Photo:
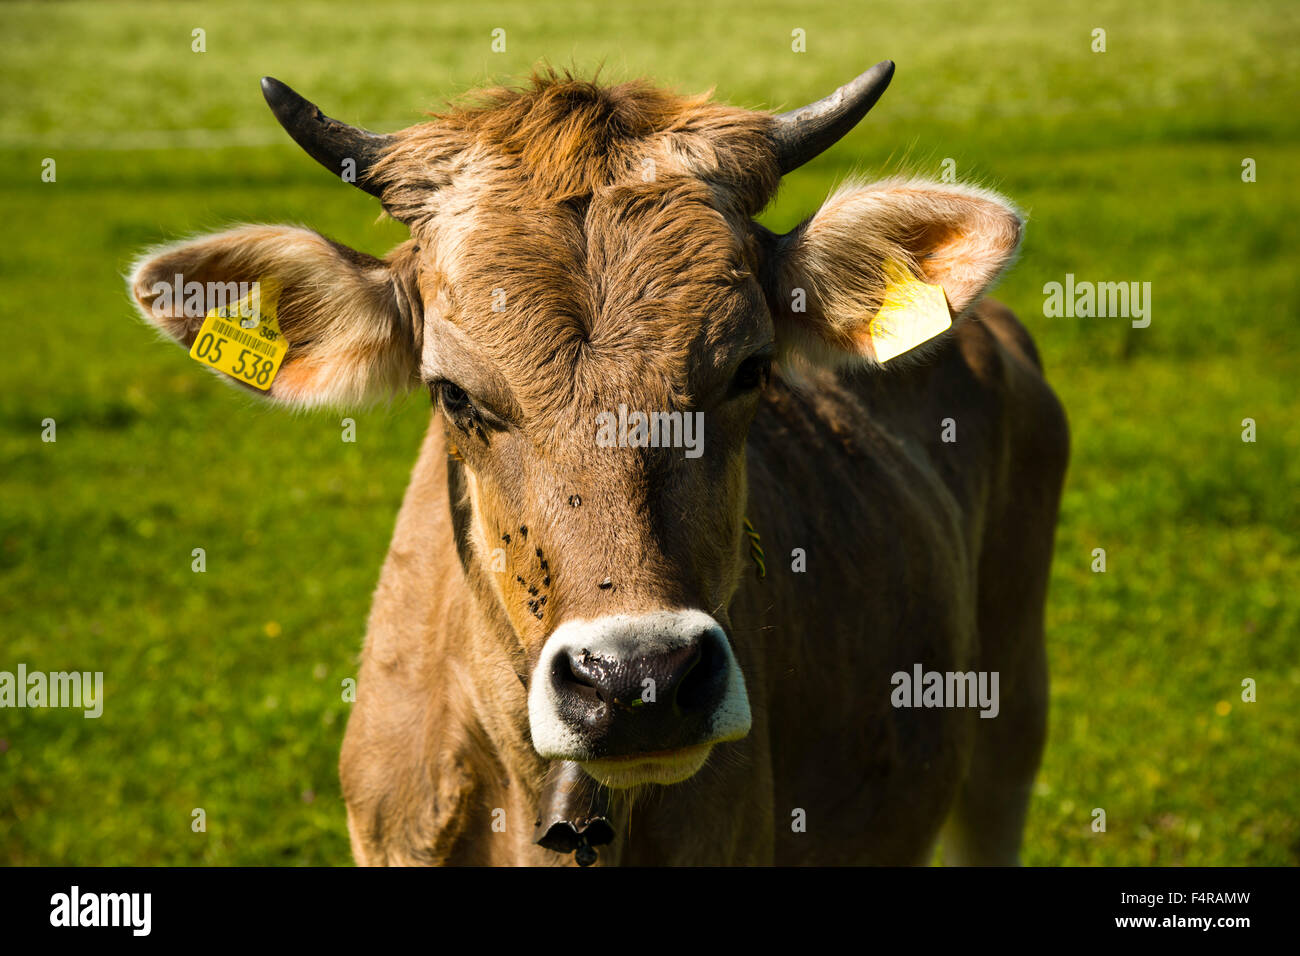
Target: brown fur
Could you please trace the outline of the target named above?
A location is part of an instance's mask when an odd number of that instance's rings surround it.
[[[530,745],[525,686],[547,636],[564,620],[669,608],[700,608],[725,626],[748,686],[754,726],[746,740],[720,746],[695,778],[615,802],[619,837],[604,863],[923,862],[946,819],[955,860],[1011,862],[1045,731],[1046,689],[1042,615],[1058,497],[1067,454],[1066,425],[1025,332],[1007,310],[979,297],[1015,254],[1021,220],[1000,197],[967,188],[901,181],[847,188],[792,234],[777,237],[751,222],[778,186],[768,116],[632,84],[607,88],[550,73],[521,90],[496,90],[406,132],[371,173],[390,212],[411,226],[413,237],[380,263],[302,230],[252,227],[161,251],[137,267],[131,286],[150,320],[187,345],[198,323],[148,311],[150,284],[176,272],[229,279],[272,277],[286,285],[283,327],[293,347],[269,395],[298,404],[363,401],[429,381],[464,387],[483,414],[473,422],[436,407],[375,597],[354,710],[340,761],[355,856],[362,863],[562,863],[530,840],[546,765]],[[945,289],[957,329],[882,369],[861,334],[879,306],[886,257]],[[921,661],[928,670],[999,670],[1003,714],[983,721],[973,711],[893,709],[889,675]],[[622,403],[633,409],[705,412],[705,455],[692,461],[678,449],[596,447],[595,416]],[[769,347],[806,365],[797,387],[779,370],[764,392],[736,394],[730,386],[741,361]],[[769,553],[767,578],[755,578],[741,522],[749,516]],[[957,420],[958,442],[940,442],[941,419]],[[790,570],[793,548],[807,553],[807,574]],[[807,813],[807,833],[791,832],[794,810]],[[506,832],[493,831],[493,810],[505,810]]]

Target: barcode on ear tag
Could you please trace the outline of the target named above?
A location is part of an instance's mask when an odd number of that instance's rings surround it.
[[[234,303],[214,308],[208,312],[189,353],[191,357],[240,381],[264,391],[269,389],[290,346],[279,327],[277,313],[279,290],[276,283],[258,280],[248,295]]]

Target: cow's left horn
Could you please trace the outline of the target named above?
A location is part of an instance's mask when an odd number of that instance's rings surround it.
[[[804,107],[777,115],[773,136],[781,173],[786,174],[806,163],[828,148],[850,131],[876,103],[891,81],[895,67],[893,61],[883,61],[826,97]]]
[[[281,82],[271,77],[265,77],[260,81],[264,97],[279,122],[295,141],[311,156],[336,175],[342,177],[349,172],[356,176],[347,180],[374,196],[381,196],[382,184],[370,180],[370,169],[394,140],[393,136],[377,134],[343,123],[326,116],[312,103]],[[354,169],[346,169],[343,162],[350,159],[356,164]]]

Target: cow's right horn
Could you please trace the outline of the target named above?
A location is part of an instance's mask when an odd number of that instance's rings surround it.
[[[850,131],[876,103],[891,81],[895,67],[893,61],[883,61],[860,75],[831,94],[807,106],[777,115],[773,138],[781,173],[786,174],[801,166],[828,148]]]
[[[371,179],[370,169],[394,141],[394,137],[370,132],[338,121],[326,116],[314,105],[285,84],[271,77],[265,77],[260,81],[264,97],[279,122],[295,141],[312,157],[332,172],[374,196],[381,196],[382,184]],[[349,159],[355,164],[351,169],[344,165]]]

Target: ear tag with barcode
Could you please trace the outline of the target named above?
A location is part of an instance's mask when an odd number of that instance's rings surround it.
[[[868,333],[877,361],[884,363],[940,334],[952,325],[951,316],[943,286],[926,283],[914,277],[906,266],[888,259],[883,269],[886,286],[880,310],[871,321]]]
[[[245,297],[231,304],[215,308],[208,312],[189,353],[195,360],[221,371],[242,382],[264,391],[268,390],[290,346],[279,327],[277,313],[279,288],[276,282],[259,280]]]

